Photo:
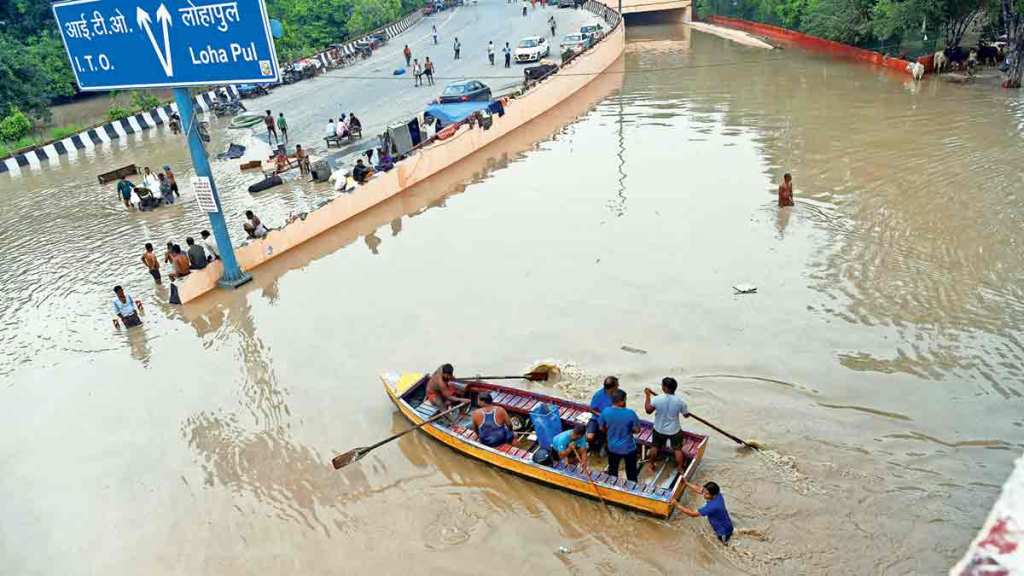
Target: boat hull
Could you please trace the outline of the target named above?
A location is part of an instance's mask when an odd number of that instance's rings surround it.
[[[534,463],[529,459],[511,456],[500,450],[469,441],[460,434],[447,427],[429,423],[420,430],[443,444],[467,456],[528,479],[583,496],[662,518],[670,517],[674,509],[674,502],[678,501],[685,487],[683,479],[691,477],[702,459],[707,443],[706,439],[700,445],[685,473],[669,490],[661,490],[659,494],[646,495],[635,490],[629,490],[592,481],[585,476]],[[392,375],[382,375],[382,380],[389,397],[403,415],[414,424],[419,424],[428,419],[403,397],[411,388],[422,384],[423,374],[408,373],[400,376]],[[493,389],[513,390],[507,387],[488,385]]]

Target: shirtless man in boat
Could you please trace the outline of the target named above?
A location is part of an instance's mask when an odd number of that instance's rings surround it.
[[[453,366],[446,363],[437,369],[431,376],[427,384],[426,401],[429,402],[440,410],[444,410],[462,402],[467,402],[470,400],[456,395],[457,391],[454,383]]]

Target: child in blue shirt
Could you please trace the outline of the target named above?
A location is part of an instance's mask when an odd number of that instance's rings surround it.
[[[725,506],[724,498],[721,493],[718,485],[714,482],[708,482],[702,487],[687,482],[686,487],[703,496],[706,502],[704,506],[696,510],[687,507],[677,502],[675,506],[688,516],[693,517],[706,516],[718,539],[723,543],[727,543],[733,534],[734,528]]]

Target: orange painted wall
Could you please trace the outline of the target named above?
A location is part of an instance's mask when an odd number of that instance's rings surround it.
[[[880,53],[805,34],[776,26],[723,16],[709,15],[700,18],[704,21],[720,26],[737,29],[784,43],[796,45],[808,49],[831,54],[843,58],[850,59],[883,67],[908,75],[907,66],[910,62],[902,59],[888,57]],[[926,69],[931,68],[926,63]]]

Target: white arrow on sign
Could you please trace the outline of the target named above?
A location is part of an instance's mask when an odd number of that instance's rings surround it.
[[[162,24],[163,40],[163,51],[159,46],[151,29],[151,18],[149,14],[140,7],[137,7],[137,22],[140,27],[144,28],[153,48],[155,51],[167,77],[173,77],[173,66],[171,58],[169,39],[169,27],[171,24],[171,16],[164,4],[161,4],[157,10],[156,15],[157,20]]]

